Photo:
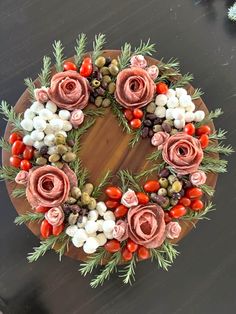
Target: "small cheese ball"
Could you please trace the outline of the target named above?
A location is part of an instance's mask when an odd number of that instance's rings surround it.
[[[30,110],[37,114],[39,114],[41,110],[45,109],[44,108],[44,105],[41,103],[37,101],[35,101],[35,103],[34,101],[30,107]]]
[[[69,111],[67,110],[60,110],[58,114],[60,118],[60,119],[65,120],[69,120],[71,115]]]
[[[55,105],[52,101],[48,101],[46,105],[46,109],[50,110],[53,114],[54,113],[58,110],[57,109],[56,103]]]
[[[21,124],[22,128],[27,131],[32,131],[34,126],[33,123],[34,122],[30,119],[26,118],[27,119],[23,119],[20,124]]]

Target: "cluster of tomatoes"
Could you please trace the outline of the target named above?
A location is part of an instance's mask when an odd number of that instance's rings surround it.
[[[129,109],[125,109],[124,111],[124,115],[126,119],[129,123],[132,129],[139,129],[141,127],[142,123],[142,119],[144,114],[142,110],[137,108],[133,110]]]
[[[64,229],[64,224],[62,223],[61,225],[57,226],[52,226],[45,218],[41,223],[40,230],[41,236],[46,239],[47,238],[52,235],[55,236],[59,236]],[[41,206],[37,206],[35,209],[36,212],[41,213],[45,213],[51,208]]]
[[[19,168],[22,170],[28,171],[32,167],[32,163],[29,161],[33,158],[34,152],[34,148],[31,146],[27,146],[23,143],[22,138],[22,137],[19,133],[15,132],[11,134],[9,138],[9,142],[12,146],[11,148],[11,152],[12,156],[10,158],[10,164],[12,167]]]
[[[80,67],[79,71],[80,75],[84,77],[88,77],[92,74],[93,70],[92,59],[89,57],[85,57]],[[72,70],[73,71],[78,71],[78,68],[75,63],[69,61],[65,61],[67,62],[64,62],[63,67],[64,71]]]
[[[209,136],[211,132],[211,128],[207,125],[203,125],[197,128],[196,129],[193,123],[187,123],[184,128],[184,132],[188,134],[188,135],[195,136],[198,138],[201,145],[202,149],[205,149],[209,144]]]

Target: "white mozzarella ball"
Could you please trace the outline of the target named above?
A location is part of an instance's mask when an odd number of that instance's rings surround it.
[[[72,242],[75,247],[79,248],[83,246],[84,242],[79,240],[77,237],[72,237]]]
[[[41,110],[45,109],[44,108],[44,105],[41,103],[37,101],[35,101],[35,103],[34,101],[30,107],[30,110],[37,114],[39,114]]]
[[[60,110],[58,114],[60,118],[60,119],[65,120],[69,120],[70,119],[70,115],[71,115],[69,111],[67,110]]]
[[[97,220],[99,215],[97,210],[90,210],[88,214],[88,220],[95,221]]]
[[[37,150],[40,150],[42,146],[43,147],[45,145],[43,141],[35,141],[33,145]]]
[[[200,110],[199,110],[195,112],[194,115],[194,120],[195,122],[199,122],[203,120],[205,118],[205,114],[204,111]]]
[[[105,212],[103,217],[105,221],[106,220],[111,220],[115,221],[115,216],[113,212],[109,210],[110,211],[107,211]]]
[[[168,120],[172,120],[173,118],[173,109],[172,108],[168,108],[166,111],[166,119]]]
[[[72,225],[67,227],[65,232],[68,236],[73,237],[76,232],[78,229],[76,225]]]
[[[174,121],[174,125],[177,129],[181,129],[184,128],[185,124],[185,120],[184,119],[180,120],[176,119]]]
[[[44,109],[39,112],[39,117],[43,119],[44,120],[50,120],[52,118],[53,114],[49,109]]]
[[[115,221],[111,220],[105,220],[103,223],[103,227],[102,225],[104,233],[108,233],[112,232],[115,226]]]
[[[191,98],[191,96],[189,95],[182,95],[181,97],[180,95],[179,101],[179,105],[182,107],[186,107],[190,105],[192,101]]]
[[[55,105],[52,101],[48,101],[46,105],[46,109],[50,110],[53,114],[54,113],[58,110],[57,109],[56,103]]]
[[[47,123],[46,126],[45,130],[44,128],[44,132],[46,135],[50,134],[54,134],[54,130],[53,129],[49,123]]]
[[[184,119],[185,115],[185,110],[182,108],[175,108],[172,113],[174,119],[179,120],[180,120]]]
[[[175,108],[179,106],[178,98],[176,97],[170,97],[167,102],[167,107],[170,108]]]
[[[105,237],[108,239],[113,239],[114,238],[113,233],[114,232],[104,232]]]
[[[33,120],[33,125],[35,129],[40,131],[44,131],[44,130],[46,127],[46,121],[39,117],[35,117]]]
[[[166,113],[166,108],[164,107],[157,107],[155,110],[155,115],[160,118],[164,118]]]
[[[192,102],[184,109],[189,112],[193,112],[195,109],[195,104]]]
[[[194,120],[195,116],[193,112],[186,112],[185,115],[185,121],[188,122],[192,122]]]
[[[55,146],[50,146],[49,148],[48,146],[48,151],[46,152],[50,155],[57,154],[57,147]]]
[[[94,221],[90,220],[88,220],[85,225],[85,229],[88,234],[93,234],[91,233],[97,232],[98,228],[98,224]]]
[[[167,96],[163,94],[159,94],[161,95],[157,95],[155,101],[156,105],[159,106],[165,106],[165,105],[167,102]]]
[[[53,134],[49,134],[45,136],[44,139],[44,144],[47,146],[54,146],[55,142],[55,135]]]
[[[72,125],[69,121],[63,120],[63,129],[62,127],[63,131],[65,131],[67,132],[71,130],[73,126]]]
[[[98,221],[97,219],[98,230],[96,231],[102,232],[103,230],[103,228],[102,228],[104,220],[103,219],[99,219]]]
[[[176,93],[175,90],[171,89],[167,89],[169,90],[167,91],[166,95],[168,98],[173,97],[177,94]]]
[[[80,242],[84,242],[88,239],[88,235],[84,229],[83,228],[79,228],[78,230],[78,227],[73,237],[76,238],[78,238],[76,239]]]
[[[50,123],[51,127],[56,131],[58,131],[62,130],[63,126],[63,120],[55,118],[54,118],[52,119],[51,119],[49,123]]]
[[[23,143],[26,145],[31,146],[35,143],[34,142],[30,135],[26,134],[28,135],[25,135],[23,139]]]
[[[24,112],[24,118],[27,119],[33,120],[34,116],[35,118],[35,113],[30,109],[29,108],[25,110],[27,111]]]
[[[27,131],[32,131],[33,129],[33,122],[32,120],[27,118],[28,119],[23,119],[20,124],[21,124],[22,128]]]
[[[96,238],[99,244],[99,246],[101,246],[105,245],[105,244],[107,241],[107,239],[104,233],[101,233],[97,235]]]
[[[43,140],[44,136],[44,132],[37,130],[35,130],[31,132],[31,135],[30,135],[33,141],[39,141]]]
[[[90,254],[94,253],[99,246],[99,244],[96,238],[94,237],[89,237],[86,241],[83,246],[83,249],[85,253]]]
[[[87,222],[88,220],[89,219],[85,216],[82,217],[82,222],[77,222],[77,226],[80,228],[83,228]]]
[[[55,131],[55,135],[61,134],[62,135],[66,138],[67,137],[67,133],[65,131],[61,130],[56,132]]]
[[[187,91],[183,88],[176,88],[176,96],[179,98],[184,95],[187,95]]]
[[[107,208],[104,202],[101,201],[97,203],[96,208],[100,216],[103,216],[107,209]]]

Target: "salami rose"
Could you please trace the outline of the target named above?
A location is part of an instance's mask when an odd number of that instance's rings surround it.
[[[115,97],[118,103],[123,107],[131,109],[143,107],[152,101],[155,91],[155,85],[153,81],[147,71],[141,68],[135,67],[131,67],[133,68],[128,68],[123,70],[118,74],[116,84],[116,88]]]
[[[127,239],[128,237],[128,231],[127,222],[122,220],[118,220],[116,223],[116,224],[113,230],[113,237],[119,241],[121,242]]]
[[[178,238],[181,232],[181,227],[179,223],[177,222],[169,222],[166,227],[166,237],[170,239]]]
[[[166,132],[161,131],[156,133],[152,136],[151,142],[153,146],[157,146],[158,150],[161,150],[162,149],[164,144],[168,139],[171,136]]]
[[[88,83],[87,79],[83,77],[75,71],[64,71],[66,72],[61,72],[54,75],[51,80],[51,86],[48,91],[49,96],[52,102],[54,102],[59,108],[64,109],[71,111],[75,109],[81,109],[85,108],[88,104],[89,96]]]
[[[163,147],[162,154],[164,161],[172,167],[178,174],[182,175],[189,174],[195,172],[198,168],[203,158],[203,152],[199,140],[183,132],[180,132],[174,135],[173,135],[164,143]]]

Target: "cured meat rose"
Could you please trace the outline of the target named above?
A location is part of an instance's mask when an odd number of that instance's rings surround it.
[[[113,237],[119,241],[120,242],[121,242],[127,239],[128,237],[128,227],[126,221],[120,220],[119,219],[116,223],[116,224],[113,230]]]
[[[129,236],[134,242],[147,248],[156,248],[160,246],[164,242],[165,238],[165,228],[164,213],[161,207],[156,204],[149,204],[145,205],[138,205],[140,206],[130,208],[127,215],[128,223],[128,232]]]
[[[145,106],[152,101],[155,91],[155,85],[149,74],[142,68],[133,67],[129,68],[123,70],[118,74],[116,84],[116,88],[115,97],[118,103],[122,106],[126,108],[132,109],[139,108]]]
[[[179,132],[168,139],[164,144],[162,152],[162,156],[165,162],[169,164],[178,174],[182,175],[189,174],[195,172],[198,168],[203,158],[203,152],[199,140],[183,132]]]
[[[56,104],[59,108],[64,109],[71,111],[75,109],[84,109],[87,105],[89,100],[89,96],[88,81],[78,73],[75,71],[64,71],[66,72],[61,72],[54,75],[51,80],[51,86],[48,91],[49,98]]]
[[[65,173],[69,180],[70,184],[70,188],[75,187],[79,186],[78,185],[78,180],[75,173],[74,172],[67,164],[64,164],[63,168],[62,169]]]
[[[56,207],[60,205],[65,202],[68,197],[70,189],[70,182],[66,174],[61,170],[55,167],[48,165],[42,167],[32,168],[29,173],[29,178],[26,190],[26,196],[28,201],[32,207],[40,206],[49,207]]]

